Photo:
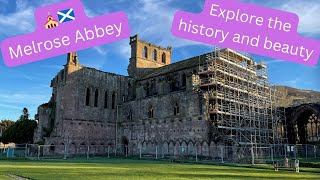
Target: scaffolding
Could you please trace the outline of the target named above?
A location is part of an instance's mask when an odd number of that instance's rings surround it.
[[[199,89],[203,92],[205,101],[208,108],[208,116],[210,120],[211,128],[210,136],[212,141],[226,145],[239,146],[263,147],[286,143],[285,123],[285,115],[284,108],[278,108],[277,103],[279,99],[278,94],[275,87],[270,84],[267,77],[267,65],[263,62],[256,63],[248,54],[236,51],[226,48],[224,49],[216,47],[214,51],[206,55],[205,63],[199,66],[199,76],[200,82]]]

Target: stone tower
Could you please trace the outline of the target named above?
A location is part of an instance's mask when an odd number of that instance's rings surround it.
[[[70,52],[72,53],[68,53],[67,58],[67,62],[65,66],[66,72],[68,74],[70,74],[80,69],[81,69],[81,65],[80,67],[78,56],[76,52]]]
[[[140,40],[138,35],[137,35],[130,37],[131,52],[131,56],[130,61],[128,68],[128,73],[130,77],[139,77],[145,73],[156,68],[163,67],[161,66],[169,65],[171,62],[172,47],[170,47],[164,48],[150,43],[142,40]]]

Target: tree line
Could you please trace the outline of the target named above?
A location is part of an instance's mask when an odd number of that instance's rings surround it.
[[[2,120],[0,123],[0,127],[2,130],[2,135],[0,138],[0,142],[5,143],[3,144],[12,143],[20,144],[27,143],[33,143],[33,137],[34,131],[37,126],[37,122],[36,121],[29,118],[30,115],[27,108],[23,108],[22,113],[18,120],[17,121],[7,120]]]

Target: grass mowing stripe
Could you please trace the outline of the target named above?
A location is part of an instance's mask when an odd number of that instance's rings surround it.
[[[188,163],[164,163],[160,161],[123,159],[104,159],[106,158],[90,160],[83,159],[77,160],[43,160],[39,161],[17,160],[0,160],[0,179],[3,179],[4,175],[9,173],[23,177],[28,177],[32,179],[115,179],[197,179],[210,179],[214,178],[233,179],[313,179],[320,179],[320,173],[317,169],[309,168],[303,168],[301,169],[307,172],[296,173],[284,169],[274,173],[272,166],[259,166],[253,167],[227,166],[211,165]]]

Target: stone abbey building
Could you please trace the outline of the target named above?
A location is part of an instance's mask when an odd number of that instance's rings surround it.
[[[52,96],[49,102],[40,106],[36,117],[39,123],[34,135],[34,141],[48,145],[71,145],[75,146],[90,145],[115,145],[128,146],[131,153],[135,153],[134,147],[159,146],[170,152],[174,146],[182,146],[189,147],[194,146],[201,147],[201,151],[207,151],[208,146],[220,145],[245,145],[249,144],[264,145],[281,142],[285,135],[282,130],[275,132],[277,123],[283,124],[282,117],[274,111],[272,88],[269,84],[265,73],[266,65],[254,62],[251,58],[230,49],[219,50],[220,53],[209,53],[171,64],[172,47],[164,48],[139,39],[138,35],[130,37],[131,55],[128,70],[129,76],[120,75],[101,71],[80,65],[79,58],[75,52],[68,54],[67,63],[51,82]]]

